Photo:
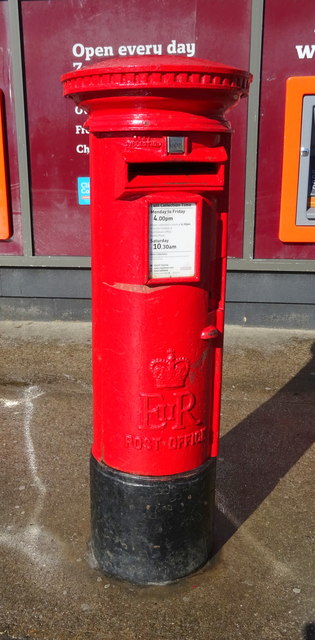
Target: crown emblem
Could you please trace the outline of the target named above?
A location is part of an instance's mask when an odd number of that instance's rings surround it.
[[[185,385],[185,381],[189,372],[190,366],[189,360],[185,357],[181,357],[175,358],[175,353],[173,349],[168,349],[166,358],[158,358],[151,361],[150,365],[150,369],[152,372],[156,388],[170,388],[182,387]]]

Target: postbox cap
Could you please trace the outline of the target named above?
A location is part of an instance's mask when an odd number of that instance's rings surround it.
[[[223,119],[226,110],[237,104],[240,98],[248,95],[249,87],[252,77],[250,73],[222,64],[201,59],[170,55],[168,56],[146,56],[107,58],[100,62],[63,75],[61,79],[65,96],[70,97],[90,115],[85,125],[91,131],[137,130],[150,129],[187,130],[191,129],[208,130],[226,129],[230,125]]]
[[[78,91],[101,91],[113,89],[141,90],[145,88],[154,90],[159,88],[178,89],[197,88],[206,90],[212,89],[225,91],[230,90],[238,92],[238,97],[247,96],[252,76],[249,72],[219,63],[198,58],[188,58],[184,56],[169,56],[142,56],[107,58],[95,64],[64,74],[61,79],[64,86],[64,95],[71,95]]]

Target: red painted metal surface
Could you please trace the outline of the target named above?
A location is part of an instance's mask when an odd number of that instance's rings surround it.
[[[29,136],[34,242],[36,255],[90,255],[90,241],[89,205],[78,205],[77,178],[89,175],[88,136],[84,131],[84,114],[69,108],[63,101],[56,79],[68,69],[97,62],[104,56],[121,56],[122,61],[136,47],[151,46],[147,53],[151,56],[153,43],[165,54],[172,56],[183,46],[189,61],[195,56],[211,59],[224,58],[229,64],[243,68],[248,68],[249,55],[251,0],[211,0],[211,12],[207,0],[163,0],[163,12],[154,0],[133,0],[132,4],[121,0],[77,0],[54,2],[47,0],[21,0],[21,10],[24,46],[25,80],[27,95],[27,125]],[[231,200],[229,210],[229,256],[240,257],[242,253],[244,196],[245,147],[247,102],[243,101],[231,114],[231,124],[235,131],[231,178]]]
[[[231,128],[224,118],[224,111],[248,93],[250,78],[248,73],[229,67],[197,59],[175,57],[117,59],[63,76],[64,92],[89,113],[86,125],[90,130],[92,207],[93,357],[94,401],[94,440],[92,452],[96,459],[116,469],[136,474],[160,476],[194,469],[216,454],[219,422],[226,258],[228,175]],[[185,225],[195,237],[190,258],[178,257]],[[169,151],[170,136],[181,137],[182,154]],[[166,244],[175,227],[178,246]],[[163,238],[156,240],[154,224],[161,225]],[[173,271],[175,252],[180,266]]]
[[[305,244],[283,243],[279,240],[279,222],[283,153],[286,79],[292,76],[314,76],[315,46],[315,37],[313,24],[315,19],[315,6],[313,0],[304,0],[302,12],[296,0],[287,0],[284,7],[283,3],[266,0],[265,5],[260,118],[256,216],[255,258],[302,259],[315,259],[315,244]]]

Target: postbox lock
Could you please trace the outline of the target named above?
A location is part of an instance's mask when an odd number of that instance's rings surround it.
[[[170,154],[184,154],[185,152],[185,143],[187,139],[186,137],[182,136],[167,136],[167,153]]]

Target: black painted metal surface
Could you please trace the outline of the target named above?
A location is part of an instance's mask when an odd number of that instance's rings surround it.
[[[206,563],[210,555],[213,535],[214,497],[215,479],[215,459],[211,460],[201,467],[189,473],[163,477],[147,477],[132,475],[120,472],[100,464],[91,456],[92,549],[99,566],[106,573],[140,584],[154,584],[170,582],[193,572]]]

